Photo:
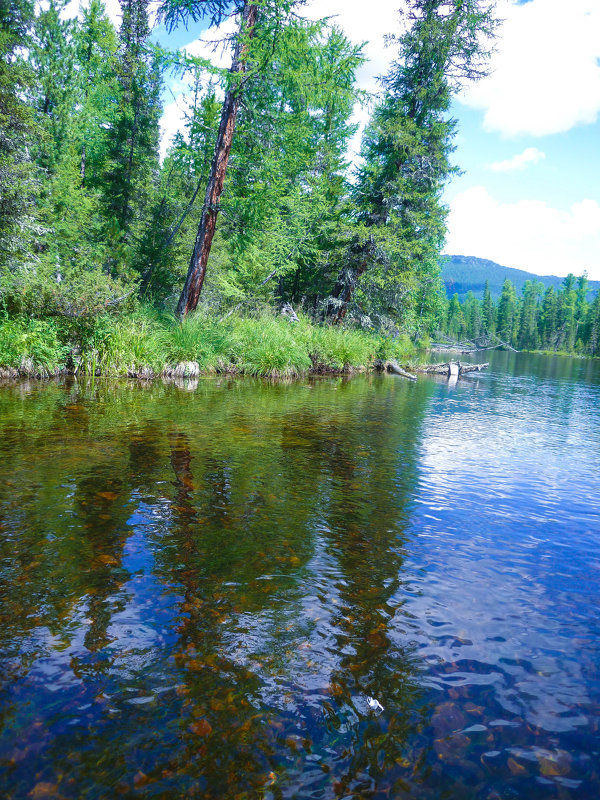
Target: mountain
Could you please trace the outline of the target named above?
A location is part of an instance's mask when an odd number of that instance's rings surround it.
[[[447,294],[450,298],[456,291],[462,301],[470,289],[476,297],[482,298],[486,280],[489,281],[491,295],[496,299],[500,297],[504,280],[508,279],[515,285],[518,295],[527,280],[542,282],[546,288],[551,285],[558,289],[562,284],[564,278],[555,276],[540,276],[526,271],[502,266],[492,261],[471,256],[449,255],[441,258],[442,276]],[[600,289],[600,281],[589,281],[590,293],[588,300]]]

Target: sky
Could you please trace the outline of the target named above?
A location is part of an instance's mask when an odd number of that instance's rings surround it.
[[[452,112],[458,121],[454,162],[463,171],[447,185],[443,198],[449,208],[446,253],[484,258],[542,275],[588,274],[591,279],[600,280],[600,0],[497,0],[498,15],[503,21],[490,64],[491,75],[475,84],[465,87],[454,103]],[[400,32],[398,10],[403,0],[369,0],[368,6],[355,0],[309,0],[303,12],[313,18],[331,17],[354,43],[363,43],[368,62],[358,72],[359,87],[375,93],[381,90],[376,77],[385,73],[395,54],[393,45],[386,46],[386,34]],[[163,28],[153,34],[164,46],[184,48],[192,54],[209,56],[221,65],[228,66],[230,54],[208,48],[205,40],[218,38],[214,30],[203,33],[199,25],[167,36]],[[172,80],[165,96],[163,151],[180,125],[185,104],[185,85]],[[114,21],[118,21],[118,0],[108,0],[107,8]],[[356,109],[355,120],[363,125],[368,115],[367,109]],[[355,156],[359,143],[359,134],[351,144]]]

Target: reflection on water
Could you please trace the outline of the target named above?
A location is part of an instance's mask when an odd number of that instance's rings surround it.
[[[597,608],[600,583],[600,373],[597,362],[494,353],[490,370],[456,384],[426,378],[413,385],[391,377],[332,379],[284,384],[206,379],[193,386],[27,383],[0,389],[0,786],[7,797],[398,798],[592,798],[600,794],[600,644]]]

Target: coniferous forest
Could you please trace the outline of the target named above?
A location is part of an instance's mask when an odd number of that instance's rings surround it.
[[[438,262],[445,235],[444,186],[458,168],[451,159],[456,125],[451,113],[452,96],[464,85],[485,75],[497,23],[492,6],[483,0],[407,0],[391,28],[394,59],[375,96],[369,96],[356,85],[363,50],[331,22],[306,20],[300,0],[162,0],[157,10],[146,0],[121,0],[120,26],[114,28],[101,0],[85,0],[75,20],[65,15],[66,0],[51,0],[41,7],[30,0],[9,0],[0,6],[0,368],[44,374],[66,369],[103,374],[151,374],[173,364],[193,362],[198,370],[230,369],[257,374],[289,374],[319,367],[344,368],[378,358],[408,356],[415,346],[442,332],[459,339],[497,333],[518,348],[542,348],[599,354],[600,308],[598,298],[589,303],[584,280],[566,279],[563,291],[542,297],[536,284],[527,286],[520,300],[508,285],[496,309],[490,299],[445,300]],[[205,60],[168,47],[170,33],[193,22],[216,26],[232,17],[236,27],[228,43],[232,67],[221,70]],[[189,85],[184,125],[160,157],[160,124],[166,88],[173,79]],[[348,145],[357,128],[350,119],[357,102],[370,111],[358,161],[349,159]],[[153,24],[168,32],[159,44],[152,35]]]
[[[497,302],[492,298],[488,281],[481,301],[470,290],[462,303],[456,293],[446,303],[446,310],[439,320],[438,333],[444,334],[451,340],[478,341],[495,337],[518,350],[528,350],[584,354],[600,356],[600,293],[596,293],[591,301],[586,274],[577,278],[570,273],[563,281],[558,291],[552,286],[545,287],[542,282],[527,280],[519,297],[513,283],[508,279],[504,281],[501,295]]]

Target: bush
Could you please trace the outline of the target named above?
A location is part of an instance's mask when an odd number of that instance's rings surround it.
[[[20,369],[32,374],[38,374],[45,376],[56,374],[65,367],[68,355],[68,347],[61,343],[58,327],[55,320],[37,320],[18,317],[8,320],[0,321],[0,367]]]

